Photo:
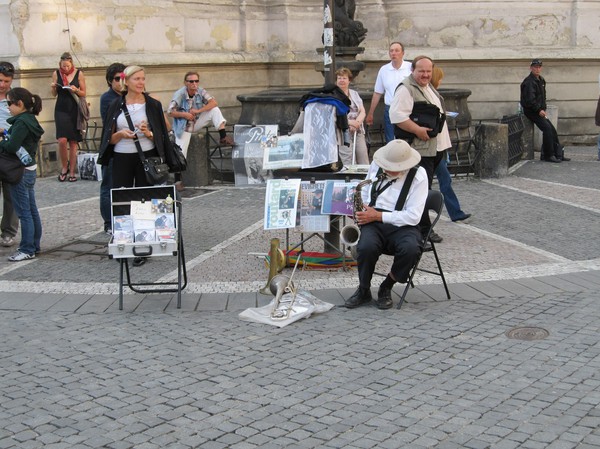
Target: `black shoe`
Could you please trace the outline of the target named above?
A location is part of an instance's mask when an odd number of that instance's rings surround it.
[[[571,161],[571,158],[570,158],[563,156],[562,156],[561,160],[564,161]]]
[[[443,238],[434,231],[431,231],[430,235],[429,236],[429,240],[434,243],[441,243],[443,240]]]
[[[132,264],[135,267],[139,267],[145,264],[147,260],[145,257],[135,257]]]
[[[367,303],[371,301],[372,297],[370,289],[361,288],[359,287],[352,296],[345,301],[345,308],[355,308]]]
[[[376,303],[378,309],[388,309],[392,308],[393,304],[391,296],[391,289],[382,287],[380,287],[378,291],[378,297]]]
[[[562,162],[561,160],[557,158],[553,155],[546,159],[545,160],[545,161],[554,163],[558,163]]]
[[[471,216],[471,214],[469,212],[462,217],[458,219],[454,220],[451,221],[456,222],[461,222],[465,221],[466,222]]]

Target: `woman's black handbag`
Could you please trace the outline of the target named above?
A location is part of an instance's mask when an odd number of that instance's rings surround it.
[[[150,185],[159,185],[163,184],[167,182],[169,173],[169,169],[168,165],[164,163],[160,157],[154,157],[144,158],[143,153],[139,156],[142,158],[142,163],[144,168],[146,179]]]
[[[18,184],[21,180],[24,173],[25,167],[21,161],[16,154],[10,153],[0,152],[0,181],[8,183],[14,185]]]
[[[170,131],[166,149],[165,156],[167,160],[167,164],[169,165],[171,173],[179,173],[185,171],[187,168],[187,161],[180,146],[175,142],[175,136],[173,131]]]

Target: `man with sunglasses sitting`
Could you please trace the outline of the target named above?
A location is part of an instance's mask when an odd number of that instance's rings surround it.
[[[3,198],[3,202],[2,219],[0,223],[0,245],[7,247],[13,246],[16,242],[15,237],[17,233],[18,229],[19,220],[14,210],[10,192],[10,184],[2,181],[1,186]],[[2,61],[0,64],[0,135],[11,126],[7,123],[7,119],[11,116],[6,97],[6,93],[11,89],[15,71],[14,66],[9,62]]]
[[[182,148],[183,153],[187,158],[187,151],[191,137],[191,134],[199,131],[211,122],[219,132],[221,145],[233,145],[233,139],[226,134],[225,126],[226,122],[215,98],[199,85],[199,76],[198,72],[190,71],[184,75],[184,86],[175,92],[167,110],[168,115],[174,119],[173,127],[176,139],[176,143]]]

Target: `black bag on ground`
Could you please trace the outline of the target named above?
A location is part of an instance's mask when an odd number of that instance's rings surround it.
[[[16,154],[10,153],[0,152],[0,181],[8,183],[14,185],[18,184],[21,180],[24,173],[25,167],[21,161]]]

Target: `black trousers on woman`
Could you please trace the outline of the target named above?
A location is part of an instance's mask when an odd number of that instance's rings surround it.
[[[128,188],[135,187],[145,187],[150,186],[146,179],[145,172],[138,153],[117,153],[115,152],[113,157],[112,188],[119,188],[124,187]],[[144,157],[158,157],[159,155],[156,149],[152,149],[152,150],[144,152]]]

